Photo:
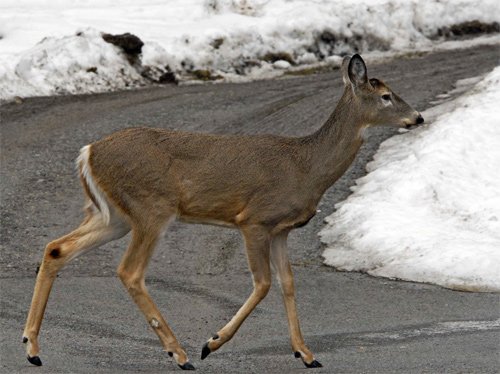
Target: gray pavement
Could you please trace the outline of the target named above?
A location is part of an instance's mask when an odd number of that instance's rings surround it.
[[[141,125],[183,130],[222,133],[270,133],[292,135],[306,134],[319,127],[333,109],[342,89],[339,70],[315,75],[249,83],[158,87],[110,94],[36,98],[17,104],[5,104],[0,109],[1,152],[0,343],[0,372],[5,373],[112,373],[135,372],[159,373],[180,371],[166,354],[115,275],[115,270],[129,237],[88,253],[72,262],[61,272],[53,290],[40,336],[42,368],[33,367],[26,361],[21,336],[34,285],[35,271],[45,244],[78,224],[81,218],[82,193],[74,169],[74,161],[81,146],[120,128]],[[326,193],[319,207],[321,211],[306,227],[296,230],[289,242],[296,282],[299,313],[306,341],[324,367],[313,371],[321,373],[497,373],[500,366],[500,298],[498,294],[457,292],[430,285],[380,279],[357,273],[343,273],[321,264],[322,247],[317,236],[325,217],[334,210],[334,205],[346,198],[354,181],[365,173],[365,166],[382,140],[395,133],[390,129],[372,129],[356,161],[343,178]],[[250,293],[251,281],[239,235],[235,230],[174,223],[159,244],[151,263],[146,281],[151,293],[199,371],[210,373],[286,373],[306,370],[300,361],[294,358],[289,347],[284,309],[276,286],[245,323],[233,340],[201,362],[199,358],[202,344],[229,320]],[[451,90],[456,80],[486,73],[498,64],[498,47],[490,46],[404,58],[374,66],[368,65],[369,76],[383,79],[409,103],[419,110],[425,110],[437,95]]]

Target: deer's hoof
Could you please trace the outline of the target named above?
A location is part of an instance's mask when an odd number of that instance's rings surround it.
[[[211,351],[208,345],[208,342],[206,342],[203,346],[201,356],[201,360],[204,360],[211,352]]]
[[[181,364],[177,365],[183,370],[195,370],[195,367],[189,362],[184,363],[186,364],[180,365]]]
[[[220,338],[218,334],[216,334],[204,344],[202,348],[201,359],[203,360],[212,352],[209,346],[209,344],[210,340],[214,341]]]
[[[27,356],[28,361],[32,364],[36,366],[42,366],[42,363],[39,357],[37,356],[32,356],[34,357]]]
[[[304,362],[305,366],[308,368],[319,368],[324,366],[319,362],[320,361],[314,360],[312,362],[308,364],[309,363]]]

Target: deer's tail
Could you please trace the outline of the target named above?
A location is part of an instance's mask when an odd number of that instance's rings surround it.
[[[89,161],[91,149],[91,145],[87,145],[81,148],[79,156],[77,159],[76,164],[84,190],[91,203],[100,213],[105,224],[109,224],[110,220],[110,208],[103,191],[99,187],[95,181]]]

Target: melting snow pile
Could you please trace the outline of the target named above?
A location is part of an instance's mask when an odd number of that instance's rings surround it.
[[[345,201],[339,204],[336,212],[327,218],[327,225],[320,233],[321,239],[328,246],[324,253],[325,263],[342,270],[367,272],[371,275],[437,284],[454,289],[476,291],[500,291],[500,119],[498,110],[500,101],[500,67],[497,67],[466,96],[460,98],[454,111],[440,116],[431,125],[391,138],[382,144],[373,161],[368,166],[369,174],[358,180],[353,194]]]
[[[47,38],[19,57],[11,72],[8,67],[0,65],[0,98],[10,97],[18,95],[25,96],[34,96],[44,94],[98,92],[106,90],[120,89],[133,85],[139,85],[144,79],[139,73],[137,69],[129,63],[126,55],[113,45],[105,42],[98,31],[89,30],[84,33],[79,31],[78,36],[68,36],[60,38]]]
[[[491,26],[489,31],[498,31],[500,18],[496,0],[334,0],[198,0],[143,1],[121,0],[78,0],[70,2],[59,0],[2,0],[0,7],[0,98],[67,93],[97,92],[147,84],[170,72],[185,77],[234,80],[270,77],[290,67],[341,60],[337,57],[346,53],[376,51],[403,51],[429,47],[439,35],[454,34],[453,25],[475,20]],[[129,32],[139,37],[144,43],[141,60],[133,67],[119,48],[104,42],[100,36],[101,32],[116,34]],[[476,32],[477,26],[469,25],[470,32]]]

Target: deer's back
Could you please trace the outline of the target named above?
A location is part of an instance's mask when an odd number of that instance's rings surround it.
[[[288,199],[302,188],[305,168],[298,151],[299,146],[294,139],[268,135],[256,136],[233,136],[177,132],[160,129],[144,128],[135,128],[120,131],[92,144],[90,162],[93,174],[98,183],[125,212],[137,210],[136,205],[147,206],[151,209],[168,206],[177,211],[178,215],[188,221],[193,220],[236,225],[238,220],[261,213],[269,215],[266,209],[280,199]],[[294,210],[301,211],[302,200],[291,204]],[[273,208],[277,216],[289,214]],[[255,212],[244,211],[250,205]]]

